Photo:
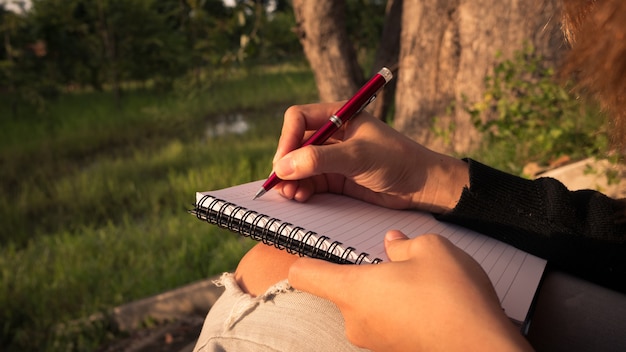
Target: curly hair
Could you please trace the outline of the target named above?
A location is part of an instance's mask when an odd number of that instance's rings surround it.
[[[573,78],[579,91],[589,93],[598,100],[602,107],[610,117],[610,128],[616,151],[619,155],[626,156],[626,0],[563,0],[562,24],[564,33],[572,47],[565,60],[562,70],[563,77]]]

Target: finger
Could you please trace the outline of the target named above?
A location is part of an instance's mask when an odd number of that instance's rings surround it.
[[[281,180],[283,181],[279,182],[275,188],[282,196],[288,199],[294,199],[295,194],[299,186],[299,181],[295,181]]]
[[[286,198],[295,200],[299,202],[305,202],[318,190],[311,179],[302,179],[304,180],[292,181],[282,181],[277,188],[281,195]],[[320,189],[319,192],[323,192]]]
[[[352,143],[346,142],[316,146],[311,145],[294,150],[278,160],[274,165],[274,170],[281,179],[288,180],[293,180],[302,179],[313,176],[326,173],[335,173],[350,177],[356,168],[361,166],[356,153],[353,152]]]
[[[332,301],[338,303],[343,301],[343,292],[346,292],[351,285],[353,275],[350,275],[355,266],[351,265],[345,265],[333,264],[322,260],[307,258],[300,258],[292,264],[289,270],[288,277],[289,283],[295,288]]]
[[[304,135],[307,131],[319,129],[322,125],[326,123],[331,115],[341,106],[341,102],[337,103],[315,104],[293,106],[287,109],[284,116],[284,120],[280,138],[274,160],[275,161],[279,159],[291,151],[298,148],[302,145]]]
[[[396,230],[391,230],[386,233],[384,242],[386,253],[391,261],[402,261],[407,260],[412,257],[412,250],[411,246],[414,245],[412,241],[416,241],[418,239],[409,239],[405,234],[400,231]]]

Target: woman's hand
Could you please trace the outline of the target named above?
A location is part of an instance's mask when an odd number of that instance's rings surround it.
[[[505,351],[531,350],[530,346],[504,314],[489,279],[477,262],[446,239],[437,235],[425,235],[409,240],[400,231],[389,231],[385,239],[386,252],[391,261],[374,265],[339,265],[308,258],[297,259],[289,271],[289,282],[296,288],[333,301],[339,308],[345,320],[347,337],[355,345],[379,351],[430,351],[437,350],[454,351],[458,350]]]
[[[348,121],[325,145],[300,147],[306,138],[319,128],[341,107],[341,103],[294,106],[286,111],[281,135],[274,160],[274,171],[283,181],[275,187],[284,197],[304,202],[315,193],[328,192],[342,194],[386,207],[401,209],[412,208],[435,212],[443,212],[454,207],[469,180],[467,165],[463,161],[428,150],[365,112]],[[236,272],[236,278],[240,286],[247,292],[254,295],[262,294],[270,286],[282,278],[286,278],[287,272],[295,257],[287,253],[258,243],[242,258]]]
[[[274,171],[283,181],[276,188],[287,198],[305,201],[314,193],[325,192],[339,193],[391,208],[413,208],[436,212],[441,212],[454,208],[464,187],[469,184],[467,166],[463,161],[431,151],[406,137],[365,112],[349,121],[324,146],[310,146],[299,148],[307,137],[323,125],[334,112],[340,108],[340,103],[293,106],[286,111],[282,131],[274,161]]]

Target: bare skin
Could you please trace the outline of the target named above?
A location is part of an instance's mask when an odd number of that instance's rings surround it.
[[[376,265],[338,265],[319,260],[303,258],[294,263],[289,272],[289,282],[296,288],[333,301],[339,308],[345,320],[347,338],[355,345],[377,351],[472,351],[528,351],[532,348],[503,313],[495,292],[487,276],[477,262],[445,238],[437,235],[424,235],[410,240],[399,231],[391,231],[386,234],[385,245],[390,261]]]
[[[283,181],[275,188],[285,197],[303,202],[316,193],[329,192],[343,194],[386,207],[400,209],[418,209],[435,212],[442,212],[453,208],[460,197],[463,187],[470,183],[466,164],[460,160],[428,150],[366,113],[362,113],[337,132],[327,145],[298,148],[307,137],[324,124],[342,103],[316,104],[290,107],[286,112],[283,126],[274,161],[274,170]],[[257,245],[242,258],[235,274],[239,285],[253,295],[262,294],[269,287],[281,279],[287,278],[288,269],[297,257],[283,251],[263,245]]]
[[[299,257],[262,244],[257,245],[246,254],[239,264],[234,276],[242,289],[255,296],[264,293],[268,287],[285,278],[296,288],[333,301],[339,307],[346,322],[346,336],[355,345],[383,351],[485,349],[509,351],[530,349],[528,344],[503,313],[496,295],[486,275],[475,261],[444,238],[437,235],[426,235],[410,240],[398,231],[389,231],[384,242],[391,262],[377,265],[353,266],[340,265]],[[464,162],[426,149],[366,113],[362,113],[337,132],[326,145],[298,148],[306,137],[322,125],[341,104],[314,104],[292,107],[287,111],[273,166],[276,173],[283,181],[276,188],[284,197],[304,202],[316,193],[325,192],[339,193],[390,208],[445,212],[455,206],[463,190],[469,183],[468,167]]]

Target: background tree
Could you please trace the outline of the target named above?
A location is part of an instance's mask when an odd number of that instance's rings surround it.
[[[565,47],[563,36],[558,25],[558,0],[519,1],[509,0],[496,1],[486,0],[430,0],[417,2],[405,1],[403,10],[401,47],[395,119],[396,127],[416,140],[438,150],[449,152],[466,153],[474,147],[480,136],[473,126],[469,114],[460,108],[465,101],[480,101],[485,91],[484,78],[492,72],[499,52],[505,58],[510,58],[526,45],[532,45],[538,54],[551,64],[556,64],[563,54]],[[440,134],[432,133],[433,129],[447,132]]]
[[[321,101],[334,101],[348,99],[364,82],[366,78],[360,62],[374,62],[370,74],[379,70],[381,66],[397,67],[397,61],[401,0],[391,0],[387,3],[379,1],[327,1],[309,2],[302,0],[294,0],[293,5],[297,23],[296,32],[308,61],[313,70]],[[378,118],[384,118],[391,101],[394,83],[370,109]],[[371,57],[380,39],[380,46],[379,53],[372,61]]]
[[[45,100],[56,95],[55,79],[46,73],[45,57],[47,53],[46,43],[34,36],[26,16],[9,11],[0,5],[0,35],[2,39],[2,45],[0,49],[0,92],[7,97],[8,102],[11,106],[12,116],[17,118],[20,105],[27,104],[41,110],[45,105]]]
[[[403,0],[388,0],[386,5],[384,21],[382,25],[382,31],[380,35],[380,40],[370,72],[370,76],[374,74],[380,67],[386,66],[397,73],[400,45],[401,20],[403,4]],[[393,104],[397,83],[395,79],[388,83],[384,90],[380,92],[378,98],[369,109],[374,115],[383,120],[387,119],[388,112],[390,107]]]
[[[449,0],[395,1],[389,3],[379,50],[392,52],[391,46],[400,30],[399,54],[394,122],[396,128],[423,144],[440,151],[465,153],[472,149],[479,136],[472,124],[469,114],[459,108],[465,100],[474,101],[480,100],[484,92],[483,78],[493,69],[498,52],[508,58],[527,43],[532,44],[540,55],[552,62],[558,62],[564,49],[563,38],[558,27],[558,0],[538,0],[529,2],[481,0]],[[325,1],[312,3],[301,0],[293,0],[298,25],[299,37],[315,75],[322,101],[343,99],[357,89],[362,80],[352,44],[346,41],[346,22],[346,1]],[[377,60],[375,70],[384,62],[393,67],[393,55]],[[401,10],[401,28],[396,25]],[[447,132],[437,134],[435,130]]]
[[[186,55],[183,55],[186,43],[184,35],[181,31],[180,13],[184,11],[178,2],[173,0],[165,1],[141,0],[126,1],[116,0],[105,0],[94,3],[83,0],[47,0],[34,2],[28,17],[35,37],[45,42],[47,47],[46,63],[48,67],[48,75],[62,85],[90,85],[100,91],[105,83],[110,85],[119,104],[121,82],[126,81],[145,81],[149,79],[159,82],[171,80],[184,72]]]
[[[347,99],[357,90],[364,79],[364,74],[359,65],[354,47],[349,39],[346,27],[346,1],[323,0],[319,1],[294,0],[293,4],[297,25],[296,32],[304,50],[306,56],[313,70],[321,101],[333,101]]]

